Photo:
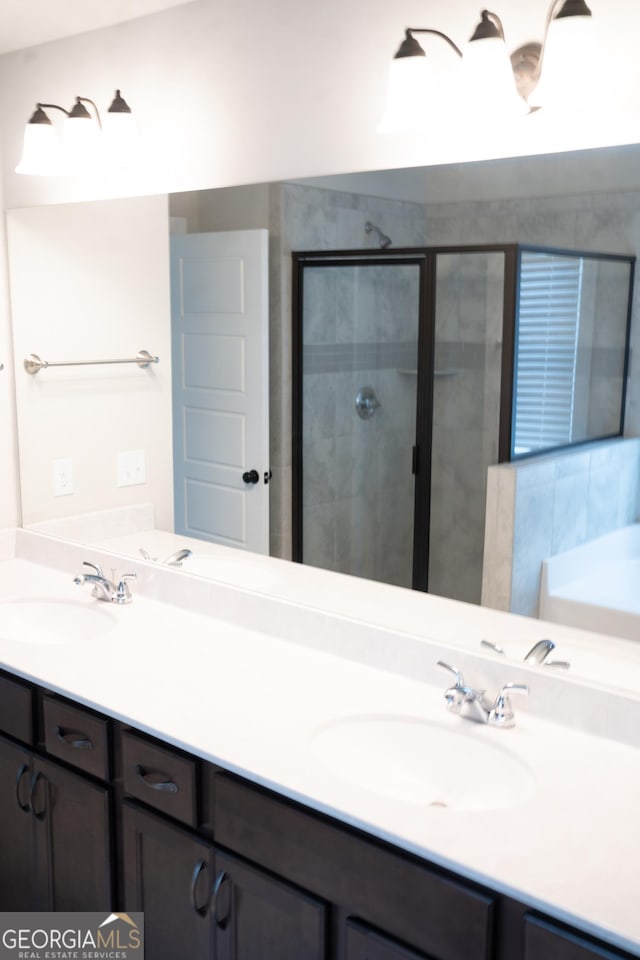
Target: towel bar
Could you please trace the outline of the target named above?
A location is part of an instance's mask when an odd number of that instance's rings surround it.
[[[76,361],[50,361],[42,360],[37,354],[31,354],[24,359],[24,367],[27,372],[31,374],[36,374],[43,368],[63,366],[88,365],[119,364],[125,364],[136,363],[139,367],[144,368],[148,366],[152,363],[159,364],[159,357],[150,355],[147,350],[140,350],[134,358]]]

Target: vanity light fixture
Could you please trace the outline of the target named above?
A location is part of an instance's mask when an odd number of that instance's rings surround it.
[[[390,67],[385,113],[377,132],[413,132],[424,125],[425,104],[432,100],[435,83],[439,80],[438,98],[450,101],[453,93],[457,110],[463,108],[472,115],[506,118],[529,113],[543,105],[568,105],[585,96],[582,79],[577,84],[576,73],[582,78],[584,71],[576,69],[576,64],[593,63],[594,37],[592,13],[584,0],[553,0],[548,12],[543,43],[527,43],[510,56],[506,48],[504,28],[499,15],[482,9],[480,21],[463,50],[445,33],[429,28],[408,28]],[[453,52],[453,67],[449,76],[437,75],[415,34],[427,34],[444,40]],[[455,91],[441,88],[457,86]]]
[[[135,152],[137,140],[137,130],[130,108],[117,89],[115,96],[107,111],[104,127],[97,106],[91,99],[78,96],[71,110],[52,103],[38,103],[25,128],[22,158],[15,170],[19,174],[56,176],[61,174],[94,173],[128,165]],[[61,141],[46,110],[59,110],[65,114]],[[93,112],[88,110],[86,104],[91,105]]]

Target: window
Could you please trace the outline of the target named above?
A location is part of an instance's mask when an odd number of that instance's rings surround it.
[[[516,455],[570,444],[574,438],[574,409],[583,276],[583,259],[576,257],[564,257],[543,253],[524,251],[521,258],[515,385],[516,393],[514,451]]]

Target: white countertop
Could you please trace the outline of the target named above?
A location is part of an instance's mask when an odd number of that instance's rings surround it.
[[[441,694],[448,681],[434,665],[449,650],[435,640],[371,628],[345,616],[319,615],[317,610],[158,568],[149,562],[136,564],[139,581],[133,585],[134,602],[123,607],[98,603],[72,581],[88,551],[74,544],[60,544],[18,530],[14,558],[8,540],[0,548],[0,601],[29,597],[68,602],[101,627],[93,638],[83,636],[66,643],[26,643],[0,637],[0,666],[133,725],[230,770],[538,908],[640,956],[640,915],[636,907],[640,878],[640,752],[634,747],[541,718],[535,689],[540,688],[552,699],[565,689],[556,678],[526,670],[519,674],[488,658],[466,658],[464,670],[484,669],[492,694],[495,678],[529,681],[531,703],[513,699],[518,721],[513,730],[499,730],[448,715]],[[472,812],[425,806],[389,798],[352,784],[324,766],[311,746],[316,733],[335,719],[364,715],[415,717],[507,750],[527,765],[534,777],[533,793],[513,806]],[[590,697],[586,710],[603,706],[598,694],[576,684],[565,684],[570,702]],[[402,669],[379,667],[393,649]],[[108,556],[91,555],[88,559],[108,562]]]

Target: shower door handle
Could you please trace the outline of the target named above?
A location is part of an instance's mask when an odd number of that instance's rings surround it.
[[[257,470],[253,469],[242,474],[242,478],[245,484],[255,484],[259,482],[259,474]]]

